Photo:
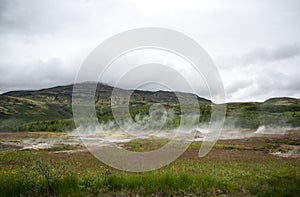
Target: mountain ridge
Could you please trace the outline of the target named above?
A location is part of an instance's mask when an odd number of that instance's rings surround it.
[[[34,89],[28,90],[14,90],[5,92],[0,94],[0,96],[23,96],[37,93],[41,93],[46,92],[50,90],[65,89],[69,89],[70,92],[72,92],[74,84],[68,84],[66,85],[60,85],[47,88]],[[300,103],[300,98],[283,96],[278,96],[276,97],[272,97],[268,98],[263,101],[239,101],[227,102],[224,104],[244,103],[274,103],[280,101],[282,101],[288,103],[287,101],[289,101],[292,103]],[[189,94],[193,94],[188,92],[173,91],[175,92],[170,91],[160,90],[155,91],[138,89],[139,90],[134,90],[136,91],[148,93],[156,93],[160,92],[165,93],[170,93]],[[134,91],[131,89],[126,89],[115,87],[113,87],[107,84],[103,83],[98,83],[98,86],[100,85],[100,89],[105,90],[112,90],[115,88],[127,91]],[[211,102],[210,100],[204,97],[199,97],[201,96],[195,95],[199,98],[208,101],[206,102]],[[80,84],[87,84],[92,83],[94,82],[84,82]],[[97,87],[98,91],[99,90],[98,87]]]
[[[57,86],[35,90],[19,90],[11,91],[1,94],[0,95],[4,96],[8,96],[21,97],[41,95],[46,94],[49,96],[64,96],[64,93],[68,93],[67,97],[68,95],[69,100],[71,100],[72,94],[72,92],[74,84],[68,84],[70,85],[58,86]],[[134,93],[142,93],[147,94],[147,96],[151,95],[152,94],[160,94],[160,93],[174,96],[174,93],[181,95],[193,95],[192,93],[180,92],[175,92],[159,90],[158,91],[140,90],[135,90],[134,89]],[[99,83],[98,82],[96,91],[96,95],[97,97],[97,93],[111,92],[115,88],[107,84]],[[208,99],[200,97],[196,95],[197,98],[200,103],[209,103],[212,102]],[[128,89],[124,89],[116,87],[117,89],[125,91],[133,91],[133,90]],[[80,85],[87,85],[92,84],[89,82],[85,82],[83,83],[78,84]],[[63,92],[61,91],[64,90]]]
[[[74,126],[72,111],[72,96],[73,84],[58,86],[36,90],[9,91],[0,95],[0,131],[27,131],[46,130],[55,131],[72,130]],[[227,107],[226,124],[244,128],[257,128],[262,124],[267,125],[278,124],[296,126],[300,126],[300,99],[285,97],[268,98],[263,102],[242,102],[226,103]],[[172,109],[177,119],[175,121],[177,125],[181,114],[180,105],[177,96],[182,97],[188,104],[193,94],[188,93],[163,91],[153,91],[135,90],[130,98],[130,112],[133,119],[137,114],[147,115],[149,111],[150,106],[155,103],[161,103],[168,109]],[[99,120],[105,122],[113,120],[111,108],[111,95],[113,87],[106,84],[97,84],[95,96],[95,106]],[[210,100],[197,96],[199,104],[200,116],[201,122],[208,122],[211,114],[211,105],[213,104]],[[82,88],[88,87],[89,83],[82,83]],[[47,125],[44,129],[39,125]],[[123,89],[118,88],[123,91],[131,91]]]

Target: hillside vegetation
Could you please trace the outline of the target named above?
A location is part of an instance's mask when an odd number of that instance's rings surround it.
[[[69,131],[75,129],[72,113],[72,95],[73,85],[68,85],[33,91],[14,91],[5,93],[0,96],[0,131]],[[271,126],[300,127],[300,99],[290,98],[272,98],[260,103],[256,102],[238,103],[227,103],[227,114],[225,126],[228,127],[248,128],[257,129],[260,125]],[[179,102],[177,96],[180,96],[188,102],[192,95],[187,93],[176,93],[164,91],[160,91],[154,92],[137,90],[131,95],[130,102],[130,113],[133,118],[138,114],[142,117],[149,114],[149,107],[155,103],[161,103],[165,108],[173,111],[175,115],[166,123],[165,128],[173,128],[179,126],[181,113]],[[96,110],[99,122],[105,123],[113,120],[111,109],[111,96],[113,87],[98,83],[95,98]],[[210,118],[212,101],[197,96],[199,104],[201,116],[199,121],[203,124],[207,124]],[[88,88],[90,83],[81,83],[82,88]]]

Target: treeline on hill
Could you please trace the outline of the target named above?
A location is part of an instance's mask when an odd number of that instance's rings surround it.
[[[0,132],[13,132],[24,131],[28,132],[39,131],[51,131],[55,132],[72,131],[75,127],[75,125],[73,119],[50,120],[42,120],[30,122],[20,122],[19,120],[13,119],[9,119],[7,120],[1,121],[0,126]]]
[[[37,118],[36,122],[32,120],[36,117],[32,119],[25,118],[27,119],[15,118],[16,117],[5,119],[0,120],[0,131],[4,132],[7,131],[30,131],[28,132],[37,131],[52,131],[56,132],[71,131],[75,129],[75,124],[73,118],[59,119],[55,119],[55,117],[51,120],[45,118],[44,120],[42,116]],[[179,105],[171,106],[165,105],[166,109],[172,113],[172,116],[167,118],[166,122],[163,129],[172,129],[178,127],[180,124],[181,114]],[[115,128],[119,126],[117,124],[114,120],[114,117],[110,106],[99,106],[99,104],[96,108],[97,117],[100,124],[105,124],[109,123],[115,125]],[[130,118],[135,121],[138,119],[142,119],[149,115],[149,109],[151,106],[151,104],[143,104],[139,103],[138,105],[135,104],[130,106]],[[210,113],[211,105],[200,106],[201,115],[199,120],[203,123],[208,122],[210,117]]]
[[[263,103],[233,103],[227,104],[227,114],[226,119],[225,126],[233,126],[239,128],[245,128],[256,129],[262,125],[273,127],[300,127],[300,104],[296,104],[282,105],[265,102]]]
[[[58,132],[67,131],[72,131],[75,127],[72,114],[72,85],[61,86],[35,91],[16,91],[10,92],[0,95],[0,132],[21,131],[54,131]],[[256,129],[261,125],[269,126],[294,127],[300,127],[300,99],[288,98],[273,98],[261,103],[257,102],[233,103],[228,103],[226,116],[225,127],[230,127]],[[177,128],[180,123],[181,116],[184,116],[181,111],[177,96],[181,96],[188,104],[193,95],[186,93],[177,93],[161,91],[154,92],[137,90],[132,95],[130,99],[130,114],[132,119],[147,117],[150,106],[155,103],[160,103],[168,110],[172,111],[174,114],[167,119],[164,129]],[[97,117],[100,123],[105,124],[114,120],[111,108],[111,95],[113,87],[102,84],[98,84],[95,97]],[[200,116],[200,124],[208,124],[211,116],[211,101],[198,97]],[[90,83],[82,83],[82,89],[89,88]],[[196,107],[190,106],[192,111]]]
[[[247,104],[243,103],[232,103],[227,105],[227,112],[226,116],[225,127],[257,129],[261,125],[269,126],[294,127],[300,127],[300,106],[295,104],[286,106],[273,106],[254,103]],[[72,117],[67,119],[40,120],[36,121],[22,121],[15,119],[7,119],[6,121],[2,121],[0,125],[0,131],[52,131],[56,132],[71,131],[75,129],[75,125]],[[174,115],[166,121],[163,129],[172,129],[178,127],[180,123],[181,115],[179,106],[174,106],[172,107],[168,106],[165,108],[174,110]],[[97,105],[96,109],[99,122],[105,124],[109,122],[113,122],[114,118],[110,107],[106,106],[102,107]],[[150,103],[146,105],[137,105],[130,107],[130,113],[133,121],[138,114],[141,119],[149,114]],[[200,108],[200,124],[206,124],[209,122],[211,113],[211,105],[202,105]]]

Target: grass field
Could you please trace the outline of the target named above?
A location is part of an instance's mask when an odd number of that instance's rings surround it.
[[[287,135],[271,135],[240,139],[220,140],[206,157],[198,158],[197,153],[202,142],[194,142],[181,157],[169,165],[155,171],[144,173],[131,173],[115,170],[105,165],[99,161],[85,149],[79,145],[65,144],[38,150],[30,149],[22,150],[17,146],[18,142],[28,139],[53,138],[59,137],[61,139],[65,137],[62,133],[0,133],[1,138],[0,151],[0,196],[300,196],[300,160],[299,156],[300,138],[300,130],[295,130]],[[167,140],[156,140],[140,139],[118,144],[128,150],[137,151],[147,151],[155,149],[164,144]]]

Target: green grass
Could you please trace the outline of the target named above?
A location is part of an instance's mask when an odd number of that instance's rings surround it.
[[[129,142],[125,143],[123,147],[128,150],[139,152],[146,152],[158,149],[159,148],[168,143],[170,141],[167,139],[163,139],[157,138],[155,139],[138,139],[132,140]]]
[[[211,152],[205,158],[198,158],[197,153],[201,143],[192,143],[185,154],[177,160],[164,168],[155,171],[144,173],[129,173],[116,170],[104,165],[86,151],[72,154],[54,154],[56,150],[75,149],[68,146],[56,149],[36,150],[28,150],[24,151],[5,149],[0,150],[0,196],[104,196],[149,196],[153,195],[162,196],[187,196],[191,194],[199,196],[227,195],[232,196],[296,196],[300,193],[300,159],[282,158],[265,153],[265,148],[272,144],[280,143],[289,144],[293,142],[294,137],[285,136],[287,138],[257,139],[228,140],[218,142]],[[162,139],[160,140],[135,140],[122,145],[134,151],[148,151],[156,148],[167,142]],[[244,147],[251,146],[258,147],[250,149]]]
[[[221,163],[215,164],[191,161],[177,162],[161,170],[142,174],[119,172],[100,165],[99,169],[89,170],[85,172],[76,171],[72,171],[70,165],[66,163],[58,165],[67,167],[69,170],[60,175],[57,175],[57,164],[47,169],[50,173],[50,186],[47,185],[47,179],[41,170],[37,170],[36,166],[17,169],[0,170],[0,191],[1,196],[11,196],[26,195],[30,196],[48,194],[61,196],[70,195],[92,196],[96,194],[100,196],[102,192],[112,195],[114,194],[119,195],[123,194],[130,195],[136,194],[148,196],[153,194],[162,195],[190,194],[201,195],[212,195],[218,193],[236,195],[282,196],[296,196],[300,191],[299,167],[292,162],[283,162],[279,165],[276,161],[269,160],[268,162],[261,164],[256,163],[250,164],[242,162]]]

